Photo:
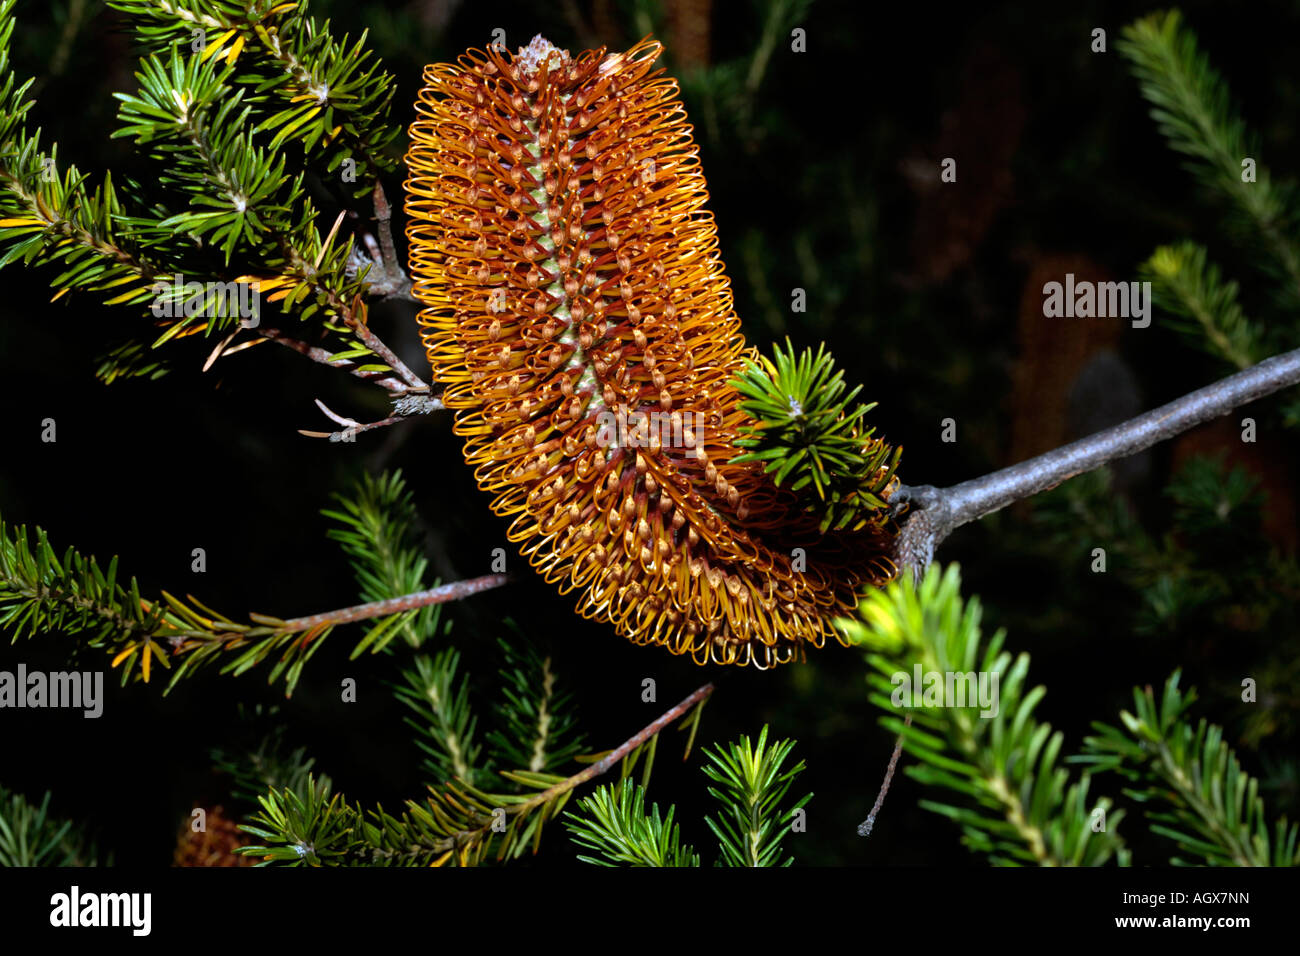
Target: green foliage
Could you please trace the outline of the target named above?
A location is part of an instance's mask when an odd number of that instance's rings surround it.
[[[673,822],[676,807],[669,807],[666,817],[661,819],[658,804],[653,804],[649,813],[645,811],[645,789],[628,778],[617,785],[603,785],[579,802],[579,811],[570,811],[565,822],[574,842],[581,847],[594,851],[597,855],[579,855],[577,859],[594,865],[610,867],[622,864],[653,867],[695,867],[700,865],[699,857],[690,846],[680,844],[679,826]]]
[[[1300,565],[1271,547],[1260,529],[1264,498],[1251,474],[1239,464],[1229,468],[1220,457],[1191,457],[1174,473],[1164,494],[1173,503],[1171,528],[1161,536],[1154,535],[1135,519],[1124,499],[1113,492],[1107,470],[1085,474],[1042,496],[1035,502],[1034,527],[1047,535],[1044,545],[1079,566],[1087,566],[1091,547],[1104,546],[1109,570],[1122,572],[1113,576],[1113,586],[1132,590],[1141,602],[1132,627],[1142,633],[1176,633],[1199,624],[1223,627],[1235,620],[1240,628],[1242,605],[1254,606],[1260,616],[1257,628],[1286,630],[1291,612],[1290,582],[1300,579]]]
[[[1195,691],[1181,692],[1178,687],[1180,675],[1177,671],[1168,679],[1158,702],[1151,687],[1134,690],[1134,712],[1121,712],[1122,728],[1094,723],[1098,736],[1085,739],[1085,754],[1075,759],[1101,770],[1114,770],[1137,785],[1125,795],[1146,806],[1152,832],[1172,840],[1183,855],[1171,858],[1173,865],[1250,866],[1300,866],[1300,827],[1281,818],[1270,828],[1257,780],[1243,771],[1220,728],[1202,719],[1194,728],[1186,715],[1195,698]]]
[[[355,841],[351,834],[356,826],[356,812],[347,806],[338,793],[331,797],[331,783],[327,780],[318,781],[309,775],[303,790],[285,789],[258,797],[262,810],[254,816],[255,825],[241,825],[241,829],[265,840],[267,844],[242,847],[236,852],[261,856],[264,863],[277,862],[292,866],[317,866],[339,862],[352,850]]]
[[[517,629],[512,640],[498,639],[503,663],[500,672],[499,699],[495,707],[498,727],[488,735],[494,764],[504,766],[518,766],[533,772],[554,772],[583,752],[583,736],[579,733],[573,694],[563,689],[550,656],[542,657]]]
[[[782,841],[801,809],[813,796],[809,793],[789,807],[781,808],[795,779],[805,768],[803,760],[787,770],[784,765],[795,745],[794,741],[784,740],[767,747],[768,727],[764,726],[754,747],[746,735],[737,742],[704,753],[709,760],[703,771],[716,785],[708,792],[724,806],[719,818],[706,817],[706,822],[720,842],[720,865],[746,867],[790,866],[794,857],[783,856]]]
[[[272,146],[258,145],[248,122],[252,107],[243,104],[244,91],[231,86],[234,65],[219,66],[219,60],[193,55],[172,47],[165,62],[153,55],[143,61],[138,95],[119,94],[121,127],[112,135],[131,138],[139,146],[150,146],[149,156],[162,168],[157,181],[164,192],[189,203],[191,209],[174,213],[155,223],[141,222],[142,229],[158,232],[158,242],[165,237],[188,240],[190,245],[216,247],[227,266],[236,247],[269,256],[278,253],[278,235],[309,226],[315,211],[304,202],[304,175],[286,176],[286,155]],[[301,210],[307,218],[301,223],[293,222],[294,210]]]
[[[1151,114],[1173,149],[1190,157],[1189,167],[1206,188],[1230,203],[1239,237],[1264,251],[1271,274],[1282,280],[1287,303],[1295,304],[1300,286],[1300,249],[1292,236],[1296,217],[1292,184],[1275,184],[1263,164],[1257,166],[1255,182],[1243,182],[1243,159],[1259,157],[1258,142],[1247,133],[1244,121],[1231,110],[1229,88],[1198,47],[1195,35],[1184,27],[1178,10],[1151,14],[1126,27],[1117,48],[1130,60],[1145,97],[1153,106]]]
[[[504,782],[525,787],[526,793],[487,792],[453,780],[437,791],[432,791],[424,804],[407,801],[405,813],[395,817],[379,808],[369,812],[359,832],[359,861],[367,865],[443,865],[476,866],[488,861],[501,862],[516,859],[539,848],[543,831],[568,801],[576,779],[518,771],[501,774]]]
[[[1245,368],[1273,352],[1294,347],[1297,340],[1296,308],[1300,306],[1300,245],[1295,241],[1300,212],[1294,181],[1274,182],[1267,169],[1257,165],[1253,179],[1247,181],[1243,160],[1258,160],[1258,144],[1232,109],[1226,84],[1199,50],[1195,35],[1183,26],[1180,13],[1173,11],[1148,15],[1127,27],[1118,46],[1130,61],[1160,129],[1174,150],[1191,157],[1189,168],[1206,189],[1226,202],[1225,229],[1251,264],[1261,268],[1271,282],[1260,316],[1249,317],[1238,303],[1238,284],[1223,276],[1202,245],[1186,240],[1159,247],[1141,268],[1157,303],[1174,317],[1173,328],[1198,340],[1199,347],[1237,368]],[[1289,428],[1300,427],[1300,398],[1284,400],[1280,419]]]
[[[570,694],[562,688],[548,658],[502,640],[505,655],[495,712],[500,724],[489,736],[487,749],[479,742],[472,684],[454,647],[414,655],[393,687],[395,697],[412,712],[403,721],[415,731],[430,792],[426,802],[407,801],[400,815],[379,806],[368,810],[340,798],[328,799],[328,781],[303,784],[312,763],[297,750],[285,761],[280,747],[265,763],[274,768],[286,767],[275,781],[256,760],[241,768],[230,758],[222,762],[241,781],[260,776],[259,811],[245,829],[264,841],[240,852],[262,857],[262,862],[319,865],[469,865],[513,859],[539,846],[544,826],[563,808],[573,789],[593,774],[589,769],[566,777],[554,771],[573,762],[582,748]],[[354,522],[362,538],[350,540],[356,552],[376,554],[375,542],[390,539],[386,522]],[[657,735],[625,757],[622,773],[630,773],[643,753],[652,748]],[[383,479],[367,488],[387,488],[402,499],[400,484]],[[384,567],[384,562],[370,562],[367,567]],[[350,508],[347,513],[355,517],[363,511]],[[687,720],[698,720],[698,709]]]
[[[401,472],[397,471],[375,478],[364,474],[349,495],[334,495],[341,508],[323,510],[321,514],[338,522],[343,527],[329,529],[327,536],[341,545],[353,568],[363,602],[382,601],[425,590],[440,582],[426,583],[425,575],[429,563],[418,546],[417,531],[421,522]],[[418,648],[431,636],[444,634],[450,625],[442,623],[442,605],[431,605],[384,617],[371,625],[352,653],[354,658],[367,649],[376,651],[385,649],[393,638],[400,636],[409,647]]]
[[[14,0],[0,0],[0,267],[19,260],[25,265],[50,264],[63,268],[51,283],[56,289],[72,285],[101,293],[141,279],[150,280],[165,273],[164,268],[146,257],[142,246],[134,241],[129,228],[122,225],[126,213],[108,176],[97,190],[88,188],[87,177],[73,165],[60,174],[56,147],[42,150],[39,131],[30,134],[24,123],[33,103],[25,97],[33,81],[18,82],[9,63],[10,42],[15,28],[13,16]],[[151,298],[147,291],[133,290],[114,296],[112,301],[142,304]]]
[[[1090,773],[1065,790],[1070,775],[1059,763],[1063,737],[1032,716],[1045,693],[1041,687],[1025,692],[1029,658],[1022,654],[1014,661],[1002,648],[1002,632],[985,643],[980,636],[978,601],[961,601],[958,572],[953,565],[942,575],[932,566],[918,587],[904,580],[863,598],[859,619],[840,622],[847,634],[870,651],[872,700],[889,715],[881,723],[902,734],[905,749],[922,762],[907,772],[927,785],[945,789],[962,798],[954,803],[925,800],[922,804],[962,825],[965,843],[997,863],[1096,865],[1114,856],[1125,866],[1129,855],[1117,832],[1126,812],[1112,809],[1109,799],[1089,800]],[[1196,694],[1180,692],[1176,671],[1157,701],[1151,688],[1134,690],[1134,711],[1121,713],[1122,728],[1094,722],[1097,735],[1085,739],[1082,753],[1065,759],[1091,768],[1092,772],[1115,771],[1132,784],[1123,795],[1145,807],[1152,834],[1172,841],[1179,854],[1171,862],[1217,865],[1297,865],[1300,861],[1300,828],[1284,819],[1269,825],[1258,781],[1244,772],[1219,728],[1202,719],[1195,727],[1187,714]],[[976,706],[916,707],[890,693],[896,673],[909,675],[918,662],[924,672],[999,674],[997,714],[981,718]],[[1100,809],[1106,828],[1096,833],[1092,825]],[[914,723],[908,726],[896,715],[900,709],[910,712]]]
[[[478,720],[472,714],[468,675],[457,680],[460,654],[450,647],[433,655],[418,655],[413,660],[414,666],[401,671],[406,685],[395,688],[395,696],[412,710],[415,716],[404,717],[404,721],[418,733],[417,744],[427,755],[420,765],[434,784],[456,778],[472,783],[479,774],[481,749],[474,739]]]
[[[53,818],[49,809],[51,795],[47,790],[38,806],[29,802],[21,795],[0,786],[0,867],[66,867],[97,866],[101,861],[94,842],[70,821]]]
[[[307,14],[308,3],[236,2],[217,0],[125,0],[111,4],[126,14],[145,48],[135,93],[120,93],[118,137],[130,138],[159,171],[147,186],[129,180],[119,192],[107,171],[99,188],[75,167],[59,170],[56,146],[42,147],[39,134],[26,130],[31,82],[19,83],[9,65],[9,42],[14,31],[13,0],[0,1],[0,264],[53,265],[56,298],[76,289],[102,294],[108,303],[156,313],[151,349],[188,334],[238,333],[243,327],[229,291],[244,283],[259,296],[259,310],[275,304],[282,315],[315,320],[315,333],[335,360],[367,359],[356,371],[381,375],[390,371],[363,340],[365,280],[350,237],[338,231],[344,215],[324,215],[307,195],[307,178],[331,206],[370,192],[379,173],[396,167],[387,151],[399,131],[387,116],[394,85],[360,41],[338,40]],[[158,377],[167,369],[134,334],[103,358],[97,373],[106,382],[129,377]],[[196,50],[195,30],[205,31]]]
[[[1207,251],[1202,247],[1188,240],[1175,245],[1159,247],[1142,267],[1142,278],[1152,282],[1152,293],[1156,304],[1182,321],[1174,326],[1203,348],[1238,369],[1249,367],[1265,357],[1257,329],[1245,315],[1237,301],[1238,283],[1223,280],[1217,267],[1207,261]]]
[[[577,787],[612,767],[613,760],[592,757],[592,766],[568,776],[525,770],[502,771],[493,776],[497,784],[491,791],[454,777],[432,787],[424,802],[407,801],[403,812],[397,816],[380,807],[365,810],[338,797],[328,798],[328,785],[311,782],[304,788],[272,790],[258,798],[262,808],[243,829],[260,837],[264,842],[240,849],[241,854],[262,857],[262,864],[390,866],[470,865],[511,860],[538,849],[545,826],[561,813]],[[650,738],[629,749],[621,763],[619,780],[626,780],[669,722],[649,730]],[[699,703],[678,722],[693,733],[701,712]]]
[[[402,682],[394,687],[395,696],[412,711],[403,721],[417,733],[416,743],[426,755],[420,766],[434,787],[454,779],[476,784],[497,768],[519,768],[533,774],[551,774],[576,758],[583,748],[572,694],[563,688],[549,657],[542,657],[529,645],[525,636],[516,629],[513,641],[499,640],[503,660],[492,711],[497,725],[487,734],[487,753],[479,742],[469,676],[460,674],[460,654],[451,647],[431,655],[419,654],[401,671]]]
[[[126,634],[159,632],[164,628],[163,611],[154,604],[148,612],[133,578],[126,588],[117,582],[117,562],[113,560],[105,572],[93,558],[86,559],[70,548],[60,561],[43,530],[36,527],[34,538],[23,525],[11,528],[0,521],[0,625],[12,633],[11,642],[44,631],[90,632],[89,646],[104,645]]]
[[[707,790],[722,806],[718,817],[706,816],[705,821],[718,840],[717,866],[742,867],[790,866],[794,858],[784,854],[782,841],[813,794],[808,794],[789,806],[783,806],[794,780],[805,768],[803,761],[787,769],[785,765],[796,743],[786,739],[767,746],[768,727],[764,726],[755,746],[747,735],[734,743],[705,750],[704,774],[716,785]],[[700,866],[699,856],[690,846],[681,844],[678,826],[673,823],[677,808],[670,806],[662,820],[656,803],[647,815],[645,784],[636,785],[625,778],[618,786],[606,785],[579,801],[578,808],[568,814],[565,823],[575,843],[598,854],[578,857],[585,862],[603,866]]]
[[[1106,469],[1078,477],[1037,499],[1029,531],[1044,553],[1063,557],[1076,568],[1089,567],[1092,547],[1105,548],[1108,574],[1091,577],[1086,587],[1064,597],[1057,611],[1066,621],[1084,612],[1088,604],[1104,603],[1115,617],[1112,627],[1151,639],[1163,638],[1167,647],[1185,647],[1209,634],[1231,635],[1233,661],[1250,653],[1251,674],[1267,692],[1267,706],[1239,704],[1219,717],[1239,721],[1240,741],[1253,748],[1269,737],[1284,749],[1300,729],[1300,697],[1295,692],[1300,666],[1291,648],[1277,637],[1295,632],[1300,581],[1300,562],[1269,539],[1263,523],[1268,501],[1253,475],[1240,465],[1228,467],[1220,457],[1191,457],[1175,471],[1164,493],[1172,506],[1167,517],[1137,521],[1126,499],[1112,489]],[[1276,767],[1283,777],[1269,782],[1286,797],[1296,792],[1285,785],[1286,765]],[[1215,688],[1214,700],[1236,699],[1232,683]]]
[[[1230,546],[1232,538],[1239,538],[1238,547],[1248,542],[1249,547],[1258,544],[1257,530],[1261,519],[1264,501],[1256,479],[1243,467],[1237,465],[1228,470],[1220,455],[1212,458],[1199,456],[1188,459],[1176,473],[1165,492],[1174,504],[1174,521],[1181,530],[1200,539],[1206,543],[1222,547]]]
[[[125,586],[118,582],[116,556],[104,570],[96,560],[69,548],[60,559],[39,527],[33,535],[21,526],[10,529],[0,520],[0,626],[12,634],[11,641],[51,631],[85,634],[84,646],[101,649],[113,656],[113,667],[122,666],[122,683],[136,677],[148,682],[155,666],[171,670],[167,691],[201,667],[223,660],[222,673],[241,674],[269,661],[268,684],[284,679],[287,697],[296,686],[305,665],[344,617],[328,614],[290,620],[259,614],[250,615],[251,623],[239,623],[190,598],[185,602],[163,591],[160,600],[143,599],[134,578]],[[422,580],[424,561],[407,538],[409,499],[400,475],[361,482],[355,500],[342,499],[342,511],[327,512],[346,526],[332,533],[352,560],[362,589],[382,600],[407,594],[402,585]],[[414,645],[439,629],[439,615],[399,610],[377,615],[380,619],[358,640],[351,657],[380,651],[400,632]],[[381,515],[377,508],[394,507],[392,514]]]
[[[166,363],[152,353],[147,345],[133,341],[126,341],[110,350],[104,355],[96,369],[95,376],[105,384],[111,384],[120,379],[146,379],[154,381],[168,374],[170,370]]]
[[[291,627],[282,619],[252,614],[253,624],[237,623],[191,598],[187,603],[163,591],[159,601],[142,599],[135,578],[125,586],[118,582],[116,556],[105,571],[93,557],[85,557],[70,547],[60,559],[42,529],[36,527],[34,537],[23,525],[9,529],[0,520],[0,626],[12,633],[11,642],[52,631],[82,634],[84,646],[102,649],[113,656],[113,667],[122,666],[122,684],[136,677],[147,683],[157,665],[172,671],[165,693],[202,666],[224,658],[222,673],[241,674],[274,656],[268,683],[284,677],[287,693],[292,693],[304,666],[334,626],[329,624],[309,628]]]
[[[804,494],[809,510],[819,515],[822,530],[879,523],[886,507],[884,498],[902,452],[872,438],[874,429],[864,427],[863,418],[875,405],[856,402],[861,385],[847,393],[842,371],[835,370],[833,358],[821,346],[815,356],[809,349],[797,356],[788,340],[785,353],[776,345],[772,361],[761,355],[757,361],[747,360],[745,372],[733,383],[744,397],[740,406],[753,419],[736,445],[749,450],[735,461],[760,461],[777,484]]]
[[[543,825],[559,811],[587,771],[566,778],[552,772],[575,758],[581,749],[571,695],[560,686],[549,659],[510,644],[504,658],[498,716],[487,758],[477,741],[468,677],[458,677],[459,655],[453,648],[415,656],[394,693],[416,715],[406,721],[420,733],[425,769],[436,785],[427,804],[410,803],[399,817],[377,808],[367,813],[330,794],[330,779],[312,774],[313,760],[301,749],[288,751],[278,730],[248,753],[214,752],[216,767],[232,775],[233,795],[261,805],[249,830],[264,841],[248,851],[269,861],[302,865],[476,863],[494,853],[497,860],[514,858],[539,844]],[[174,668],[168,690],[199,665],[227,654],[223,672],[240,673],[279,652],[268,679],[283,677],[292,691],[307,660],[333,627],[328,615],[308,626],[255,615],[256,625],[238,625],[192,600],[188,605],[166,594],[159,605],[141,599],[136,583],[118,585],[116,558],[106,571],[71,549],[59,560],[42,530],[8,529],[0,521],[0,624],[13,631],[13,640],[50,630],[89,633],[88,646],[104,648],[123,664],[123,682],[135,673],[148,680],[148,667],[132,668],[138,658]],[[340,497],[341,509],[328,513],[344,526],[331,533],[352,560],[362,592],[381,601],[421,582],[426,563],[408,536],[417,519],[399,474],[361,481],[355,498]],[[412,631],[406,644],[417,649],[428,635],[445,632],[433,614],[423,623],[397,614]],[[370,629],[352,654],[383,649],[401,628],[390,627],[379,640]],[[625,757],[622,772],[629,773],[658,736]],[[503,783],[504,792],[491,793],[473,785],[490,777]],[[685,721],[693,729],[700,713],[697,708]],[[520,768],[493,773],[494,766]]]
[[[211,756],[216,770],[229,775],[231,795],[243,804],[256,807],[259,799],[267,790],[290,790],[306,795],[315,762],[302,747],[290,749],[285,741],[285,724],[279,723],[259,736],[255,743],[237,747],[211,749]],[[260,722],[279,717],[278,707],[263,709],[259,704],[253,711],[252,719]],[[324,786],[330,783],[328,776],[316,773]]]
[[[303,151],[299,161],[334,173],[347,158],[357,162],[357,195],[364,194],[377,172],[395,169],[396,161],[387,151],[399,129],[388,119],[395,82],[366,48],[366,32],[353,44],[348,37],[334,39],[328,21],[319,23],[309,16],[309,0],[289,3],[273,0],[112,0],[109,5],[131,16],[139,40],[151,51],[181,50],[200,54],[205,60],[239,62],[244,71],[239,78],[257,121],[256,133],[274,133],[267,143],[274,150],[289,144]]]
[[[919,761],[905,771],[923,784],[950,792],[956,801],[923,800],[922,806],[949,818],[961,827],[965,844],[997,865],[1101,865],[1114,858],[1126,863],[1127,853],[1117,831],[1124,811],[1113,811],[1111,799],[1090,797],[1090,776],[1074,781],[1059,762],[1064,736],[1033,716],[1046,691],[1027,684],[1029,659],[1003,650],[1003,631],[985,641],[980,628],[981,611],[977,598],[962,602],[958,569],[954,564],[943,573],[931,565],[918,588],[906,574],[885,588],[865,594],[859,606],[860,619],[844,619],[838,623],[850,641],[863,647],[874,673],[870,677],[871,701],[884,712],[881,724],[901,736],[905,750]],[[924,674],[974,674],[997,680],[996,713],[983,713],[977,701],[966,701],[964,706],[916,706],[896,683],[895,674],[911,679],[918,664]],[[1093,822],[1104,818],[1105,828],[1096,833]]]

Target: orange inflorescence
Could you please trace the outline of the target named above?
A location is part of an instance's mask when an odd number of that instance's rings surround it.
[[[408,158],[411,264],[429,358],[480,486],[497,494],[492,509],[514,518],[509,535],[547,580],[578,593],[580,614],[611,623],[629,639],[715,663],[773,666],[825,641],[833,616],[851,611],[863,583],[882,583],[893,574],[887,533],[878,526],[823,537],[793,494],[774,486],[757,463],[737,463],[739,431],[746,418],[731,382],[748,356],[720,258],[705,182],[675,81],[651,69],[662,47],[649,39],[618,55],[592,50],[573,57],[539,38],[518,53],[470,50],[457,63],[427,66]]]

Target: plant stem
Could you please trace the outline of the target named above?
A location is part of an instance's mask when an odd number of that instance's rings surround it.
[[[685,715],[693,708],[709,698],[715,688],[712,682],[698,688],[679,703],[661,715],[636,734],[580,772],[563,780],[551,787],[505,809],[512,816],[526,815],[538,808],[549,804],[586,782],[607,772],[638,747],[656,736],[670,724]],[[474,830],[462,831],[435,844],[432,849],[449,853],[471,841],[482,839],[491,833],[493,821],[489,818],[482,826]]]
[[[875,801],[867,818],[857,828],[858,835],[864,837],[869,836],[873,829],[877,818],[892,782],[903,746],[903,734],[900,733],[896,740],[887,768],[885,776]],[[905,718],[905,726],[910,726],[912,721],[912,714],[908,712]]]
[[[901,486],[891,499],[897,503],[909,503],[915,510],[901,528],[895,557],[900,568],[910,568],[918,580],[932,558],[935,548],[956,528],[997,511],[1017,501],[1050,489],[1070,478],[1137,453],[1240,406],[1300,382],[1300,348],[1266,360],[1123,423],[999,471],[946,488],[927,486]]]
[[[285,621],[275,629],[285,634],[325,625],[336,625],[385,616],[430,605],[458,600],[505,584],[509,578],[503,574],[493,574],[459,581],[397,597]]]

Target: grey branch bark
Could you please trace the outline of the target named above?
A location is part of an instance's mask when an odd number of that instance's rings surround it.
[[[917,578],[924,573],[938,545],[956,528],[1115,460],[1127,457],[1255,400],[1300,382],[1300,348],[1271,358],[1132,419],[1013,466],[944,489],[931,486],[901,486],[892,499],[897,504],[907,503],[912,511],[902,527],[896,547],[896,560],[900,568],[910,569]]]

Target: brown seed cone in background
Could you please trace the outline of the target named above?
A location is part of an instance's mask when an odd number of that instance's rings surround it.
[[[481,488],[496,493],[493,510],[515,518],[508,535],[548,581],[578,592],[580,614],[610,623],[633,642],[663,645],[698,661],[767,667],[797,658],[805,644],[821,647],[835,617],[855,608],[858,587],[890,578],[890,534],[880,526],[824,537],[793,495],[774,486],[756,463],[737,464],[739,428],[748,420],[729,381],[741,371],[747,353],[723,268],[697,151],[674,81],[651,68],[662,47],[648,38],[621,55],[591,50],[572,58],[539,37],[518,53],[471,50],[452,64],[426,66],[408,158],[407,206],[411,264],[427,353]],[[601,423],[634,421],[633,412],[656,413],[655,428],[622,444]]]
[[[223,807],[219,805],[207,811],[205,817],[205,830],[196,832],[192,828],[190,820],[186,820],[178,836],[173,865],[179,867],[242,867],[255,865],[256,859],[238,855],[234,851],[247,843],[236,822],[225,816]]]

